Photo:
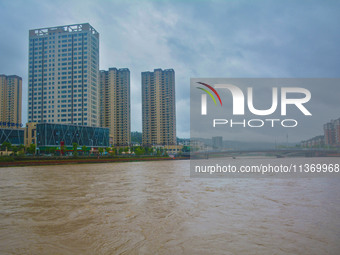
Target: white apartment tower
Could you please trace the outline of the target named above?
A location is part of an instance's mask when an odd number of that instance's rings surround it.
[[[89,23],[79,24],[36,29],[29,30],[29,68],[28,97],[28,122],[44,122],[81,125],[90,126],[99,126],[99,34]]]

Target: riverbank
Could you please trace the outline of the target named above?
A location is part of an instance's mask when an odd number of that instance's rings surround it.
[[[110,158],[106,157],[92,158],[73,158],[75,157],[67,158],[58,158],[54,157],[50,159],[46,158],[41,158],[35,157],[37,158],[23,159],[19,159],[13,158],[13,160],[0,162],[0,167],[21,166],[49,165],[56,165],[75,164],[79,164],[102,163],[130,162],[149,161],[153,161],[176,160],[181,160],[190,159],[187,157],[179,157],[175,158],[167,157],[134,157]]]

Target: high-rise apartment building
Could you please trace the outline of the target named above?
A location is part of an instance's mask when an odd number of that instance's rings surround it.
[[[335,145],[340,144],[340,117],[339,119],[333,120],[332,120],[328,123],[324,124],[324,130],[325,144],[328,145]]]
[[[324,130],[325,144],[327,145],[331,145],[335,143],[335,131],[334,126],[332,122],[331,122],[324,124]]]
[[[0,123],[1,123],[0,127],[5,127],[16,128],[20,127],[21,123],[22,91],[22,78],[18,76],[14,75],[7,76],[5,75],[0,75]]]
[[[36,29],[29,30],[29,71],[28,94],[28,122],[46,122],[83,125],[88,126],[99,126],[99,34],[89,23]]]
[[[335,136],[335,143],[338,145],[340,145],[340,117],[338,120],[337,118],[334,122]]]
[[[126,146],[130,145],[131,137],[130,105],[130,71],[126,68],[121,69],[109,68],[109,71],[100,70],[100,126],[110,128],[110,136],[112,140],[112,144],[115,146]]]
[[[154,72],[142,72],[142,104],[143,140],[143,145],[147,146],[154,145],[172,145],[176,144],[176,119],[175,96],[175,73],[173,69],[161,70],[163,69],[155,69]]]

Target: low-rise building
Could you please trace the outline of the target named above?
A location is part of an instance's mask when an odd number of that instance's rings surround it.
[[[318,136],[312,138],[308,140],[302,141],[301,143],[301,147],[306,148],[312,148],[323,147],[325,144],[325,137],[322,135]]]
[[[13,128],[0,128],[0,145],[4,143],[4,142],[8,142],[12,145],[16,145],[15,146],[24,144],[24,129],[20,128],[21,129]]]
[[[92,148],[106,147],[110,146],[109,141],[109,129],[107,128],[83,126],[68,124],[44,123],[27,123],[25,130],[25,145],[28,146],[31,144],[36,144],[37,148],[42,150],[51,147],[59,147],[63,145],[67,147],[72,147],[75,142],[80,146],[86,146]]]

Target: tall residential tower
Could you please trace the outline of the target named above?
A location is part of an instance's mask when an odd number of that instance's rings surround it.
[[[130,145],[131,137],[130,108],[130,71],[126,68],[121,69],[109,68],[109,71],[100,70],[100,126],[110,128],[110,136],[112,140],[112,144],[115,146],[126,146]]]
[[[14,75],[7,76],[5,75],[0,75],[0,127],[5,127],[16,128],[20,127],[21,123],[22,92],[22,78],[18,76]]]
[[[176,119],[175,96],[175,73],[173,69],[161,70],[163,69],[155,69],[154,72],[142,72],[142,104],[143,140],[143,146],[158,145],[176,145]]]
[[[45,122],[91,126],[99,126],[99,34],[89,23],[36,29],[29,30],[29,71],[28,94],[28,122]]]
[[[328,145],[340,145],[340,117],[339,119],[333,120],[332,120],[328,123],[324,124],[324,134],[325,144]]]

